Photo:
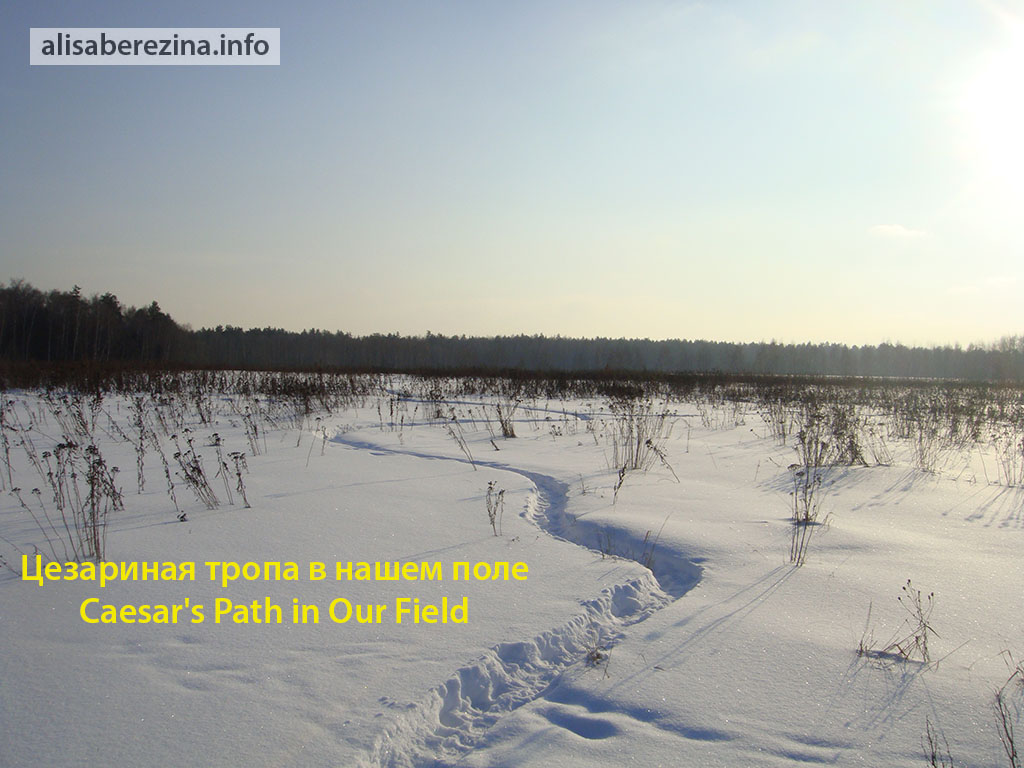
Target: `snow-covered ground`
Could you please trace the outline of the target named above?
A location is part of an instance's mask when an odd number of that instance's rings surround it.
[[[336,766],[788,766],[810,763],[876,766],[929,764],[921,744],[929,726],[959,766],[1007,766],[994,697],[1024,654],[1021,551],[1024,505],[1021,489],[987,481],[992,464],[972,449],[946,454],[933,473],[917,469],[895,441],[891,465],[834,467],[817,490],[821,505],[802,567],[790,563],[794,448],[779,444],[754,412],[708,420],[692,403],[671,403],[647,471],[618,472],[613,415],[602,400],[526,403],[515,413],[516,438],[502,438],[493,406],[465,396],[445,401],[455,419],[426,419],[435,404],[375,399],[294,425],[280,423],[250,443],[242,410],[216,405],[210,423],[189,425],[220,506],[208,510],[175,475],[179,522],[160,460],[151,447],[145,459],[145,489],[137,492],[129,403],[108,397],[94,429],[108,466],[118,465],[125,509],[108,514],[107,561],[197,563],[196,580],[93,581],[19,578],[20,554],[45,548],[46,519],[31,489],[42,483],[16,439],[29,433],[38,455],[64,440],[64,431],[34,394],[15,393],[24,434],[9,430],[14,483],[43,526],[37,525],[5,483],[0,512],[0,547],[9,564],[0,578],[0,766],[169,765]],[[440,563],[440,579],[336,580],[334,563]],[[206,562],[295,562],[299,579],[211,581]],[[103,606],[184,604],[177,623],[86,623],[82,606],[95,619]],[[526,579],[453,578],[457,563],[526,563]],[[215,478],[214,433],[228,452],[246,451],[245,508],[233,474]],[[398,608],[465,604],[447,623],[397,623]],[[919,591],[927,617],[928,661],[912,641],[918,625],[907,608]],[[384,605],[368,623],[332,621],[327,608]],[[295,602],[320,609],[317,623],[292,621]],[[488,518],[488,489],[494,504],[504,490],[497,537]],[[1011,711],[1023,701],[1019,685],[1005,689]],[[327,563],[327,578],[310,580],[309,563]],[[54,504],[43,487],[38,499],[54,517]],[[152,422],[171,460],[170,437]],[[232,606],[215,624],[215,606]]]

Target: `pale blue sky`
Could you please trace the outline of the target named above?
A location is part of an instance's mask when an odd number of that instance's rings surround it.
[[[632,2],[322,2],[66,3],[7,0],[0,8],[0,279],[23,277],[39,287],[116,293],[128,305],[156,300],[180,322],[377,332],[553,335],[928,344],[987,341],[1022,331],[1023,237],[1017,220],[1024,201],[1024,39],[1019,28],[1024,3],[935,0]],[[280,27],[281,67],[29,67],[28,38],[30,27]]]

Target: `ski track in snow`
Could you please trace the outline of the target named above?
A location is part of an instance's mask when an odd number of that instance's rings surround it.
[[[450,765],[476,746],[483,734],[504,715],[544,695],[568,669],[582,662],[593,649],[610,650],[623,636],[622,629],[642,621],[685,594],[700,581],[702,568],[675,552],[659,551],[646,576],[603,590],[599,597],[582,603],[583,611],[561,626],[526,641],[501,643],[487,650],[479,660],[458,670],[415,707],[397,714],[376,739],[369,755],[360,764],[366,768],[421,768]],[[568,486],[554,477],[499,462],[477,460],[474,465],[515,473],[529,480],[536,489],[522,514],[549,535],[599,552],[603,525],[572,517],[568,512]],[[392,448],[338,434],[332,441],[352,448],[428,459],[470,463],[467,459]],[[615,530],[622,552],[645,552],[651,543],[628,530]],[[635,554],[628,558],[641,562]]]

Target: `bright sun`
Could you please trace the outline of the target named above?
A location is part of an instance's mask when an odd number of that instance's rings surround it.
[[[1024,202],[1024,27],[1018,22],[1014,22],[1006,45],[983,56],[965,85],[959,102],[964,121],[966,149],[978,174],[978,181],[989,187],[989,192],[1009,203]]]

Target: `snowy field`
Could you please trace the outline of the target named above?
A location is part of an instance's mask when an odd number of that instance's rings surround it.
[[[296,400],[209,389],[90,398],[17,391],[4,394],[0,515],[0,767],[49,766],[794,766],[1015,765],[1011,740],[1024,700],[1019,663],[1024,660],[1022,456],[1019,411],[989,412],[974,425],[862,405],[837,409],[694,394],[684,397],[473,393],[457,383],[380,377],[341,398]],[[159,578],[90,580],[87,569],[59,564],[96,553],[110,563],[160,563]],[[390,568],[405,567],[398,580],[366,578],[360,563]],[[352,578],[335,578],[338,563],[353,563]],[[310,564],[325,563],[325,578],[311,579]]]

